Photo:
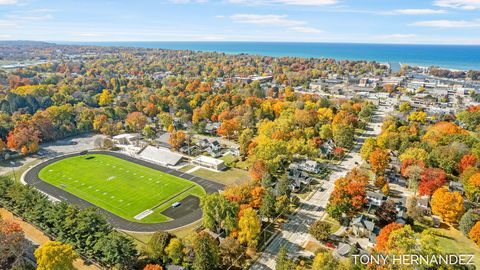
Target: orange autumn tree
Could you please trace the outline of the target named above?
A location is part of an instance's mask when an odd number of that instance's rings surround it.
[[[253,180],[258,182],[261,181],[261,180],[267,172],[266,165],[265,167],[265,162],[262,160],[256,160],[250,168],[249,171],[250,175]]]
[[[394,231],[403,227],[403,225],[398,223],[390,223],[381,229],[376,239],[376,243],[375,250],[381,252],[388,252],[388,241],[390,234]]]
[[[173,149],[177,150],[185,143],[186,139],[186,134],[182,131],[174,131],[176,130],[172,131],[169,137],[168,142]]]
[[[443,137],[447,135],[458,134],[468,134],[468,132],[462,128],[455,124],[451,122],[440,122],[436,124],[431,126],[427,129],[427,131],[423,137],[423,140],[429,143],[435,144]]]
[[[327,211],[332,218],[340,219],[344,213],[349,217],[353,217],[362,209],[366,202],[366,186],[368,182],[368,175],[356,168],[342,178],[339,178],[335,183],[334,190],[331,195],[327,207]]]
[[[155,264],[148,264],[142,269],[145,270],[163,270],[163,267],[159,265]]]
[[[376,175],[383,175],[384,172],[390,161],[389,155],[388,151],[380,149],[381,148],[376,148],[370,155],[368,160],[372,170]]]
[[[471,240],[475,242],[479,247],[480,245],[480,221],[477,221],[475,225],[472,228],[469,233],[469,236]]]
[[[241,129],[241,125],[237,119],[235,118],[228,120],[224,120],[221,124],[217,131],[217,133],[218,135],[226,137],[228,139],[229,139],[237,134]]]
[[[424,162],[420,160],[410,159],[406,159],[402,161],[400,170],[403,177],[407,177],[408,168],[411,166],[415,165],[420,167],[422,170],[426,167]]]
[[[434,214],[440,216],[443,220],[449,224],[456,224],[462,215],[464,211],[464,202],[462,196],[459,192],[449,192],[447,188],[441,187],[434,192],[431,200],[432,212]]]
[[[458,166],[461,173],[466,169],[469,167],[475,167],[477,164],[478,160],[476,156],[469,154],[465,155],[464,155],[459,162]]]

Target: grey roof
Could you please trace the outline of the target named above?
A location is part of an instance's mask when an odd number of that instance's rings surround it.
[[[367,197],[374,198],[382,200],[385,196],[384,194],[377,192],[367,191],[366,193]]]
[[[158,148],[151,146],[147,146],[139,155],[143,158],[149,160],[162,163],[162,164],[175,165],[179,163],[183,156],[179,154],[177,154],[165,148]]]
[[[340,256],[344,256],[348,254],[349,253],[351,249],[351,245],[350,245],[346,243],[339,243],[339,244],[336,251]]]
[[[375,224],[363,215],[361,215],[356,218],[352,220],[352,226],[358,226],[366,228],[369,231],[373,231],[375,227]]]

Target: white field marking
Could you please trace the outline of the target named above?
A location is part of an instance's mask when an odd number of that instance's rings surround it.
[[[140,220],[153,213],[154,212],[150,209],[148,209],[139,214],[134,217],[134,219],[139,220]]]
[[[53,172],[53,170],[51,169],[47,170],[50,172]]]
[[[114,179],[115,177],[116,176],[111,176],[106,180],[109,181],[110,181]]]
[[[97,192],[99,192],[99,189],[94,190]]]
[[[104,192],[103,195],[107,195],[107,192]]]

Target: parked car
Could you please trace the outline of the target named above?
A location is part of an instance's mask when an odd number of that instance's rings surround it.
[[[176,202],[172,204],[172,208],[175,208],[181,205],[181,202]]]

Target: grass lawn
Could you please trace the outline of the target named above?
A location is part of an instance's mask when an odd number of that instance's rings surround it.
[[[224,171],[217,172],[202,168],[201,168],[191,173],[194,175],[208,179],[227,185],[237,184],[245,182],[249,180],[249,176],[248,172],[240,169],[235,168],[231,168]]]
[[[93,204],[130,221],[145,223],[155,223],[167,221],[170,219],[160,213],[166,209],[173,203],[181,200],[189,195],[200,197],[206,193],[202,187],[190,181],[183,179],[112,156],[99,154],[89,154],[63,159],[47,166],[40,171],[39,175],[41,179]],[[154,211],[140,220],[133,218],[139,214],[150,209]]]
[[[437,228],[433,229],[437,235],[439,239],[439,245],[442,250],[446,253],[453,254],[474,254],[474,262],[476,266],[480,265],[480,248],[477,247],[473,241],[469,239],[465,236],[459,231],[451,227],[449,228]]]
[[[341,224],[336,220],[329,216],[326,216],[324,219],[324,221],[329,223],[331,224],[330,233],[332,234],[336,232],[341,226]]]
[[[186,172],[195,167],[194,165],[188,164],[190,165],[186,165],[184,166],[179,169],[178,170],[182,172]]]

